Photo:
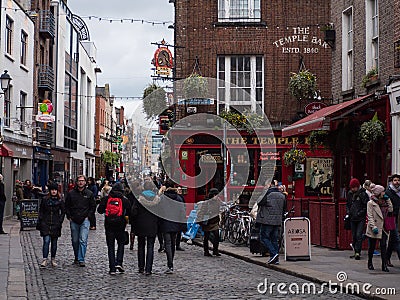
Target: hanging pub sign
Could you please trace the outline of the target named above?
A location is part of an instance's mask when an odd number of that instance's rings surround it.
[[[55,120],[55,116],[52,115],[53,107],[53,106],[50,100],[46,99],[39,103],[38,106],[38,113],[36,116],[35,120],[38,122],[45,122],[43,123],[54,122]]]
[[[153,57],[152,63],[156,68],[155,73],[156,71],[156,75],[163,76],[171,76],[173,65],[173,57],[171,52],[168,48],[164,46],[161,46],[155,51],[154,55],[154,59]],[[164,45],[166,41],[162,40],[162,45]]]
[[[321,109],[326,107],[326,104],[325,104],[321,102],[313,102],[306,105],[304,110],[307,115],[308,115],[312,114]]]

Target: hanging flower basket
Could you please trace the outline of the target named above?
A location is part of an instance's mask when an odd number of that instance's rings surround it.
[[[308,70],[304,70],[297,73],[292,73],[289,82],[288,89],[291,95],[293,95],[298,101],[314,99],[313,98],[317,89],[316,76]]]
[[[385,134],[385,128],[384,123],[379,120],[376,112],[374,116],[370,121],[368,121],[364,122],[361,126],[359,134],[359,138],[361,143],[361,147],[360,152],[362,153],[366,153],[370,150],[371,144],[375,143],[379,138],[384,136]]]
[[[293,148],[285,152],[283,159],[285,165],[288,166],[301,163],[306,159],[306,152],[300,149]]]
[[[326,148],[328,148],[327,144],[328,140],[328,132],[324,130],[315,130],[311,132],[308,138],[308,142],[310,146],[310,150],[313,151],[315,151],[319,146],[323,146]]]

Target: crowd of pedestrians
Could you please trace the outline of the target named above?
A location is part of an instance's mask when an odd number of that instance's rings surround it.
[[[395,249],[400,260],[400,241],[398,231],[398,222],[400,203],[400,174],[393,174],[390,178],[387,188],[381,185],[372,183],[370,180],[366,180],[362,187],[358,179],[354,178],[350,181],[349,186],[350,190],[347,196],[346,211],[346,219],[350,220],[353,241],[352,246],[354,250],[354,258],[359,261],[361,257],[362,244],[364,239],[368,239],[368,261],[367,266],[369,270],[374,270],[373,257],[376,247],[377,242],[379,242],[381,259],[381,269],[385,272],[389,272],[388,267],[393,267],[391,260],[392,253]]]

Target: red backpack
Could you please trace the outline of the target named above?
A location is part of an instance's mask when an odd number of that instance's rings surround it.
[[[123,202],[121,198],[117,198],[109,197],[107,201],[105,213],[106,219],[109,222],[121,222],[124,216],[123,215]]]

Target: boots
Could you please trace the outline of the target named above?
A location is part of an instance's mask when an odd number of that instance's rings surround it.
[[[370,270],[374,270],[374,267],[372,263],[372,259],[369,259],[368,262],[368,269]]]
[[[389,272],[389,270],[387,266],[386,260],[382,260],[382,271],[385,272]]]

